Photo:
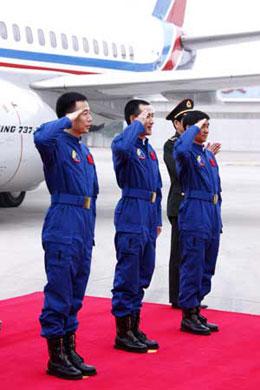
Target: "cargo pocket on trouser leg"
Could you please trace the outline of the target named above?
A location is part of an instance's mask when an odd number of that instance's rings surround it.
[[[117,261],[115,272],[114,283],[112,293],[113,293],[112,304],[113,308],[112,311],[114,315],[119,316],[130,315],[134,307],[134,302],[138,293],[140,273],[141,243],[140,234],[120,232],[116,234],[115,241]]]
[[[198,306],[200,303],[200,296],[201,286],[203,274],[203,269],[205,253],[205,241],[203,238],[195,236],[191,232],[181,231],[180,234],[180,240],[181,258],[182,258],[180,266],[180,286],[179,303],[181,307],[186,308],[192,308]]]
[[[68,317],[71,309],[72,299],[72,266],[71,268],[72,257],[69,245],[49,243],[44,243],[45,255],[45,267],[47,279],[47,283],[44,289],[44,305],[40,319],[42,327],[42,335],[45,337],[49,337],[60,336],[64,334],[64,322]]]

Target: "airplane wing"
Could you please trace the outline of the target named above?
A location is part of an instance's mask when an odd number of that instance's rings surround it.
[[[48,92],[52,91],[58,93],[74,91],[85,93],[88,98],[94,100],[102,99],[103,100],[112,100],[118,98],[127,98],[142,95],[150,95],[161,94],[166,97],[168,96],[172,97],[176,93],[187,93],[198,92],[215,91],[221,89],[255,86],[260,84],[260,72],[249,71],[244,73],[238,72],[223,71],[217,75],[215,69],[210,69],[206,72],[201,73],[197,71],[188,70],[157,72],[136,73],[120,74],[116,73],[91,75],[63,76],[35,82],[31,84],[31,88],[40,93]]]
[[[255,41],[259,40],[260,36],[260,31],[253,31],[249,32],[244,32],[240,33],[226,34],[206,36],[197,37],[193,36],[185,36],[185,35],[181,37],[181,42],[184,49],[189,50],[194,50],[206,48],[209,48],[231,44],[235,44]]]

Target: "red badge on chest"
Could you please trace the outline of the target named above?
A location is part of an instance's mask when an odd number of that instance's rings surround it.
[[[212,167],[216,167],[217,165],[215,160],[213,159],[211,159],[209,160]]]
[[[156,155],[154,151],[151,151],[150,154],[151,159],[155,161],[156,159],[157,161],[157,159]]]
[[[87,155],[87,160],[89,164],[94,165],[94,160],[92,155],[90,154]]]

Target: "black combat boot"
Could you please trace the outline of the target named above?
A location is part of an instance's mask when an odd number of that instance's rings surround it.
[[[183,309],[183,315],[181,323],[181,330],[187,332],[202,335],[210,335],[211,333],[210,329],[206,326],[202,324],[198,317],[198,315],[197,308],[193,308],[191,309]]]
[[[49,338],[47,340],[49,356],[48,366],[47,373],[54,376],[66,379],[82,379],[82,373],[75,367],[72,364],[69,360],[64,350],[63,342],[63,338]]]
[[[140,341],[147,346],[149,350],[155,350],[159,349],[159,344],[154,340],[148,339],[145,333],[144,334],[140,328],[139,329],[140,321],[140,310],[130,317],[132,317],[132,331],[135,337]]]
[[[146,344],[142,343],[133,333],[131,325],[131,316],[126,316],[122,317],[115,317],[116,321],[116,328],[117,334],[115,339],[115,343],[114,347],[117,349],[121,349],[130,352],[134,352],[143,353],[147,352],[148,349]]]
[[[215,332],[219,331],[218,325],[213,323],[208,322],[207,318],[202,315],[201,315],[200,311],[200,307],[198,307],[197,310],[198,320],[199,318],[200,322],[208,328],[209,328],[211,332]]]
[[[75,367],[81,372],[83,376],[91,376],[96,374],[96,368],[93,366],[85,364],[83,359],[76,351],[76,340],[75,342],[76,337],[75,333],[67,333],[63,338],[65,352],[68,357],[69,360],[73,365]]]

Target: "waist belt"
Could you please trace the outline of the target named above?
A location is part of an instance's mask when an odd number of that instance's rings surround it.
[[[61,194],[57,194],[51,195],[51,204],[63,204],[72,205],[83,208],[90,209],[91,203],[91,197],[78,195],[67,194],[59,193]]]
[[[196,190],[193,190],[185,194],[185,198],[191,199],[189,198],[196,199],[212,202],[215,206],[218,202],[219,198],[218,194],[214,194],[209,192]]]
[[[125,197],[129,197],[146,200],[152,202],[150,203],[155,203],[156,199],[156,192],[148,191],[148,190],[129,188],[124,188],[122,191],[122,196]]]

